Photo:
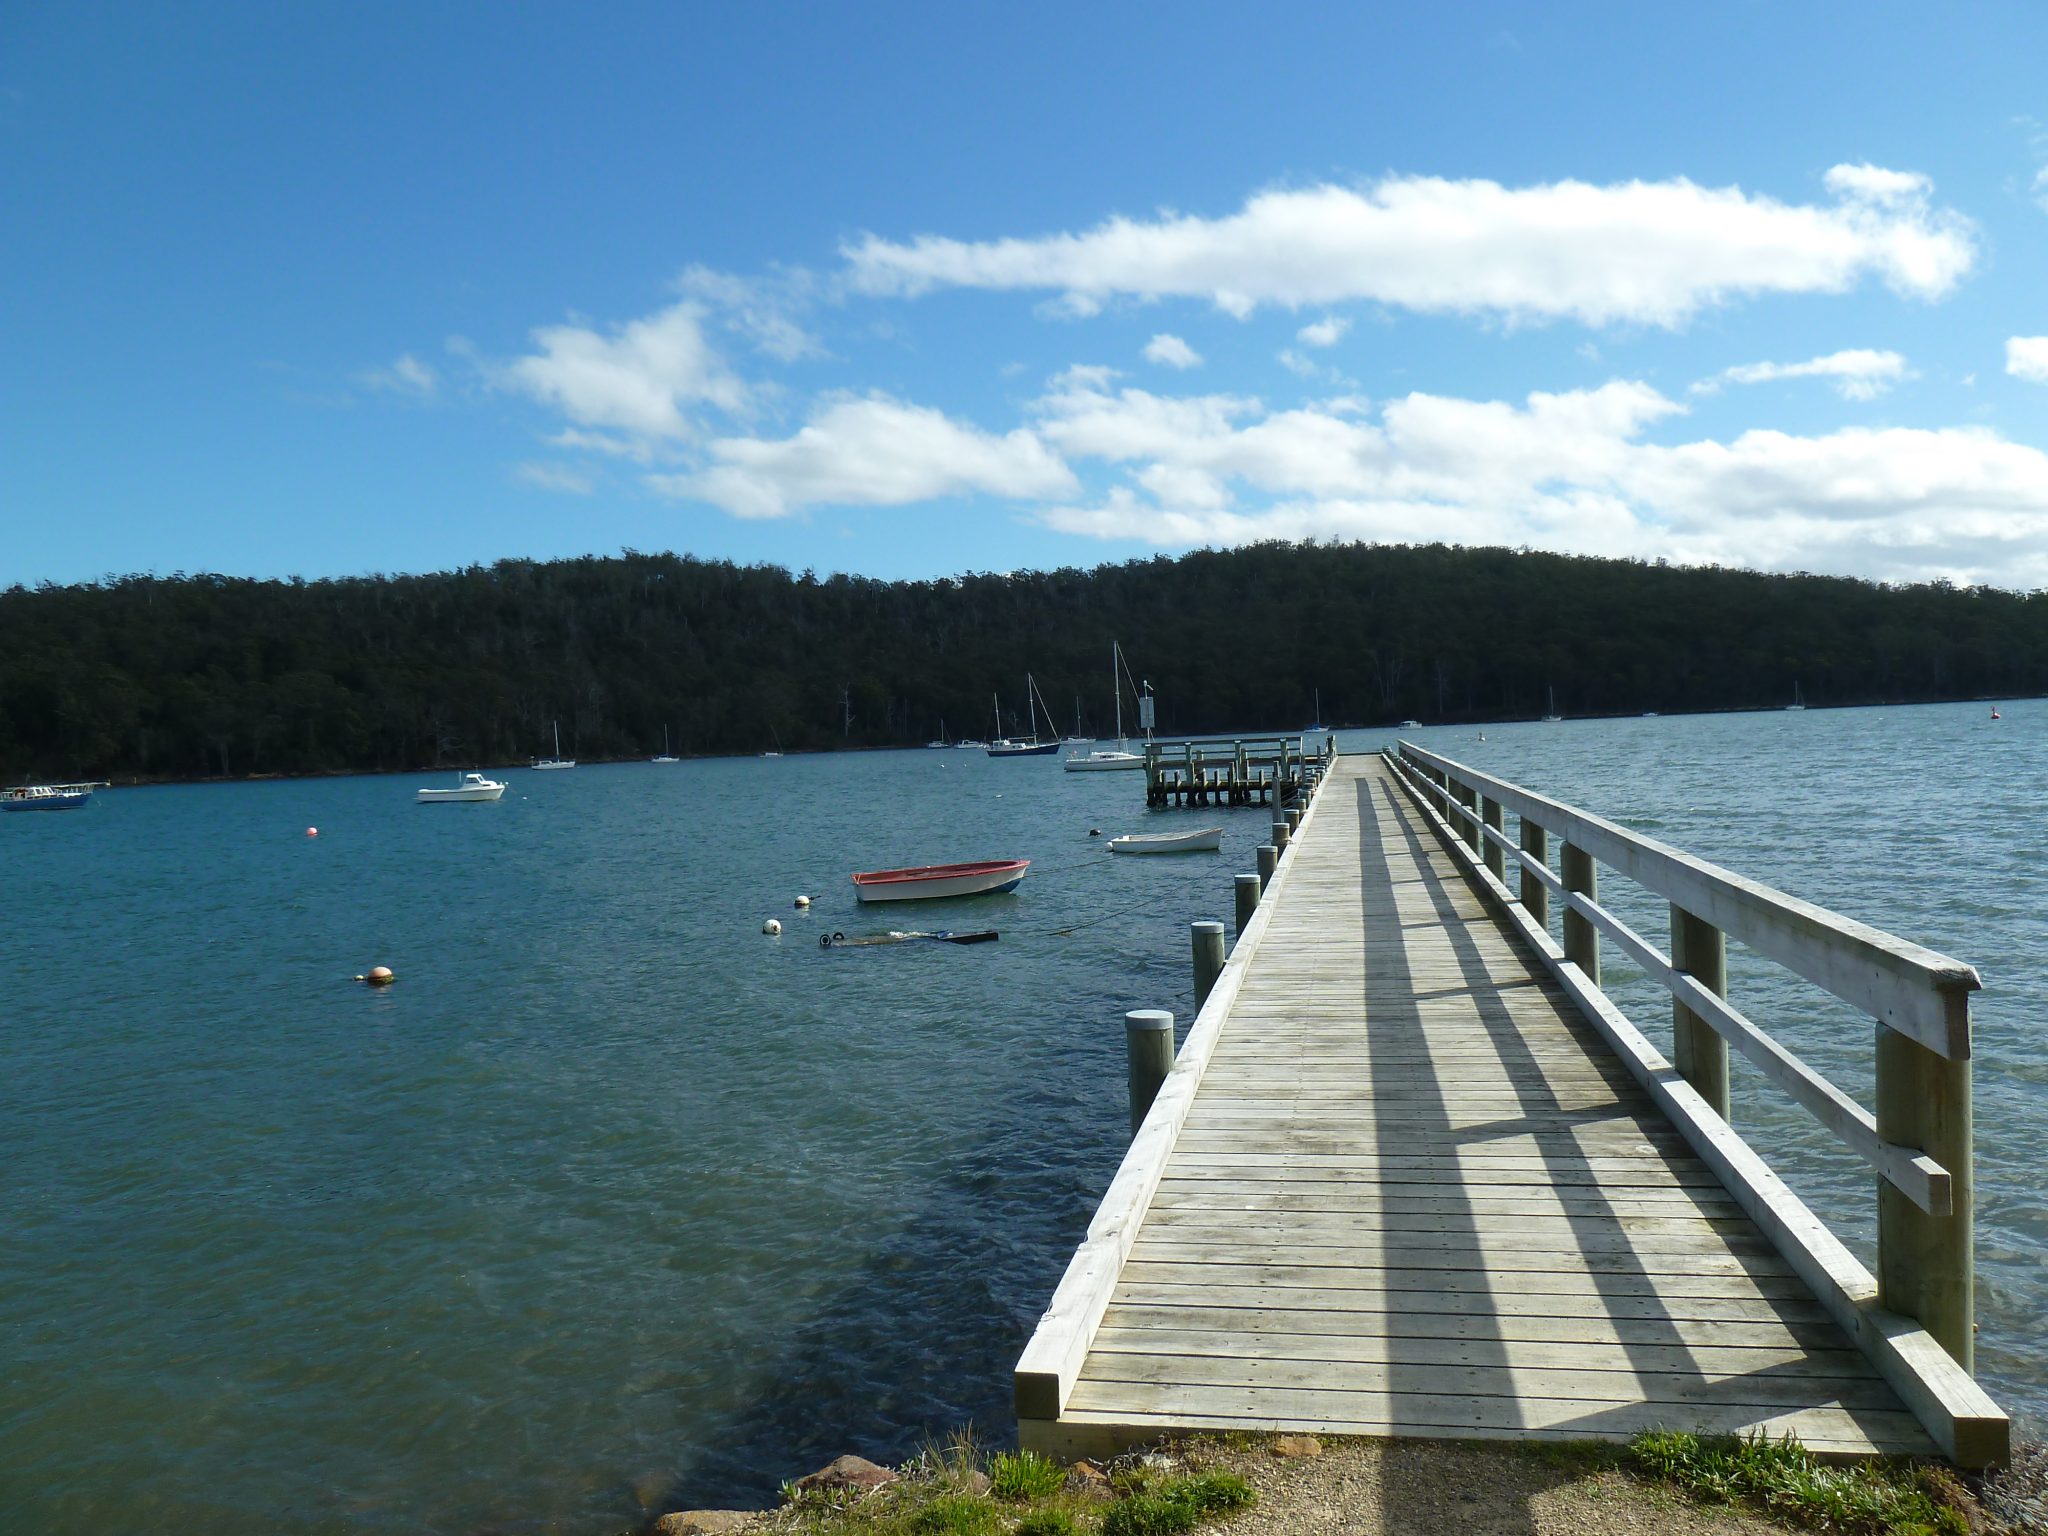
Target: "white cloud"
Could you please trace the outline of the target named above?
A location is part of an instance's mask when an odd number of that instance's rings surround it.
[[[1047,526],[1075,534],[1173,547],[1306,537],[1454,541],[1768,568],[1836,571],[1883,579],[1931,578],[2048,586],[2048,455],[1978,428],[1855,430],[1805,437],[1767,430],[1665,445],[1646,440],[1650,427],[1682,416],[1684,408],[1643,383],[1618,380],[1593,390],[1531,395],[1518,404],[1415,393],[1386,403],[1377,420],[1343,419],[1321,408],[1267,413],[1258,402],[1219,396],[1182,400],[1068,384],[1037,403],[1041,434],[1075,461],[1097,457],[1129,477],[1086,502],[1063,501],[1037,514]]]
[[[926,235],[901,243],[870,235],[844,249],[852,284],[871,293],[915,295],[938,287],[1053,290],[1069,312],[1086,314],[1115,298],[1200,297],[1239,317],[1264,304],[1298,307],[1366,300],[1421,311],[1677,327],[1699,310],[1751,294],[1843,292],[1872,274],[1911,298],[1939,299],[1969,271],[1976,257],[1971,227],[1957,213],[1933,208],[1926,178],[1867,166],[1840,166],[1826,177],[1832,203],[1794,206],[1735,188],[1706,189],[1684,179],[1599,185],[1568,181],[1513,189],[1488,181],[1393,176],[1357,189],[1330,185],[1259,193],[1236,214],[1214,219],[1168,212],[1148,221],[1115,217],[1085,232],[973,242]]]
[[[727,328],[747,338],[758,350],[779,361],[787,362],[827,356],[822,343],[799,323],[795,316],[808,306],[815,283],[809,274],[799,269],[783,270],[768,278],[748,279],[692,264],[677,277],[677,290],[716,311]]]
[[[1325,316],[1323,319],[1303,327],[1297,333],[1297,340],[1303,345],[1315,348],[1327,348],[1336,344],[1350,329],[1352,322],[1349,317]]]
[[[580,426],[618,432],[639,439],[684,440],[698,434],[690,409],[706,404],[728,412],[743,412],[750,403],[749,390],[729,369],[704,335],[702,305],[687,300],[602,334],[585,326],[567,324],[537,328],[532,334],[538,350],[497,370],[500,383],[553,407]]]
[[[1186,341],[1174,334],[1155,334],[1143,350],[1145,360],[1180,370],[1186,370],[1203,365],[1203,360]]]
[[[439,376],[433,368],[407,352],[387,367],[367,371],[358,376],[361,382],[371,388],[423,398],[436,394],[440,383]]]
[[[2008,375],[2030,382],[2048,383],[2048,336],[2016,337],[2008,338],[2006,345],[2006,371]]]
[[[1896,352],[1853,348],[1794,364],[1764,362],[1734,366],[1694,386],[1695,393],[1713,393],[1724,383],[1751,384],[1789,379],[1827,378],[1843,398],[1861,401],[1874,399],[1910,375],[1905,359]]]
[[[1276,355],[1276,359],[1286,368],[1300,377],[1309,378],[1319,377],[1321,371],[1320,366],[1312,359],[1293,348],[1284,348]]]
[[[1932,194],[1932,182],[1919,173],[1893,171],[1864,163],[1855,165],[1842,164],[1829,169],[1824,179],[1826,187],[1837,195],[1890,205],[1921,203]]]
[[[878,395],[832,402],[788,439],[726,438],[707,445],[713,465],[695,473],[648,476],[647,484],[664,495],[708,501],[742,518],[775,518],[820,505],[902,505],[946,496],[981,493],[1032,500],[1073,493],[1078,484],[1066,466],[1034,432],[1020,428],[1000,437],[954,421],[940,412]]]
[[[588,474],[565,465],[537,462],[524,462],[515,467],[515,475],[521,482],[543,489],[581,496],[589,496],[594,491],[594,481]]]
[[[2044,210],[2048,212],[2048,167],[2044,167],[2035,174],[2032,184],[2036,204]]]

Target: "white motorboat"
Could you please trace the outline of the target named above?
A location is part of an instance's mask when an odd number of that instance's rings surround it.
[[[477,772],[468,772],[461,775],[457,785],[449,788],[420,788],[416,794],[416,803],[447,803],[494,802],[501,798],[507,787],[503,782],[492,780]]]
[[[560,758],[559,725],[557,720],[554,724],[554,755],[548,758],[535,758],[530,763],[530,767],[536,771],[572,769],[576,766],[575,760],[565,760]]]
[[[1092,752],[1071,754],[1063,760],[1064,771],[1112,771],[1142,769],[1145,761],[1142,754],[1115,749],[1098,748]]]
[[[1151,854],[1219,851],[1222,829],[1219,825],[1176,833],[1132,835],[1124,835],[1110,839],[1106,847],[1113,853]]]
[[[16,786],[0,791],[0,810],[16,811],[76,809],[86,807],[96,787],[105,787],[105,781],[87,781],[67,784],[45,784]]]

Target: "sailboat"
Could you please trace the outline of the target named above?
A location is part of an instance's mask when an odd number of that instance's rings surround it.
[[[1320,733],[1325,732],[1326,728],[1320,721],[1320,702],[1319,689],[1314,690],[1315,706],[1311,723],[1303,728],[1304,734]]]
[[[554,745],[554,755],[548,758],[538,758],[531,760],[530,767],[535,770],[550,770],[573,769],[576,765],[575,760],[565,760],[560,758],[559,725],[557,720],[553,723]]]
[[[1548,688],[1548,711],[1541,717],[1542,721],[1552,723],[1560,722],[1562,717],[1555,711],[1554,686]]]
[[[1127,665],[1123,663],[1119,644],[1113,640],[1112,665],[1112,684],[1116,703],[1117,749],[1100,748],[1085,754],[1070,754],[1063,762],[1064,771],[1109,771],[1138,769],[1144,766],[1144,755],[1131,752],[1124,734],[1121,711],[1122,674],[1128,671]]]
[[[1027,709],[1029,713],[1031,734],[1027,740],[1019,741],[1002,737],[1000,733],[1000,709],[998,697],[996,709],[997,738],[985,749],[989,757],[1015,757],[1029,755],[1052,755],[1058,751],[1060,743],[1049,709],[1044,711],[1052,740],[1041,742],[1037,734],[1037,714],[1043,703],[1031,674],[1027,673]]]
[[[1075,733],[1066,739],[1068,745],[1091,745],[1096,739],[1083,734],[1083,728],[1080,697],[1075,695]]]
[[[651,762],[659,764],[671,764],[679,762],[679,759],[671,754],[670,750],[668,726],[664,723],[664,746],[662,754],[651,759]]]
[[[927,742],[926,745],[928,749],[944,749],[949,748],[951,744],[946,738],[944,719],[941,716],[940,725],[940,732],[938,738]]]
[[[1804,711],[1806,707],[1799,683],[1795,680],[1794,687],[1794,701],[1784,707],[1787,712]]]

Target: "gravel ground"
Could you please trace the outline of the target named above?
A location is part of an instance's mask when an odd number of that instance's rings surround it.
[[[1279,1457],[1266,1447],[1204,1446],[1196,1455],[1202,1464],[1234,1470],[1255,1485],[1259,1502],[1236,1519],[1203,1528],[1216,1536],[1569,1536],[1783,1536],[1783,1527],[1767,1521],[1692,1503],[1609,1470],[1586,1471],[1521,1452],[1421,1440],[1328,1441],[1318,1455]]]
[[[1986,1478],[1980,1493],[1986,1514],[2009,1530],[2029,1536],[2048,1536],[2048,1444],[2027,1438],[2016,1438],[2011,1466]]]

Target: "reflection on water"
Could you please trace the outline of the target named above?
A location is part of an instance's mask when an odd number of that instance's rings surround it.
[[[1224,916],[1270,814],[1142,812],[1137,779],[926,751],[518,773],[500,805],[415,807],[409,778],[106,791],[84,816],[12,817],[0,829],[1,977],[0,1132],[12,1175],[0,1193],[0,1497],[31,1529],[81,1529],[111,1520],[212,1530],[612,1530],[654,1505],[768,1499],[779,1481],[845,1448],[895,1458],[965,1419],[1008,1431],[1008,1373],[1124,1143],[1121,1011],[1189,1005],[1187,920]],[[1973,707],[1591,722],[1412,732],[1426,744],[1977,964],[1981,1367],[2002,1397],[2040,1409],[2048,1213],[2028,1158],[2048,1130],[2048,1075],[2030,1029],[2048,995],[2032,921],[2030,789],[2042,779],[2048,705],[2017,704],[1989,731]],[[1870,1180],[1800,1113],[1743,1076],[1736,1118],[1839,1231],[1868,1246]],[[1738,952],[1730,964],[1738,1004],[1867,1101],[1869,1023]],[[924,909],[857,909],[846,876],[855,868],[1015,854],[1036,862],[1017,895]],[[1227,827],[1222,856],[1112,861],[1087,834],[1187,825],[1204,813]],[[817,933],[902,927],[997,927],[995,945],[820,950]],[[1642,932],[1661,933],[1665,913],[1615,880],[1607,892]],[[1654,1034],[1669,1001],[1617,986]],[[401,979],[380,993],[349,980],[379,962]]]

